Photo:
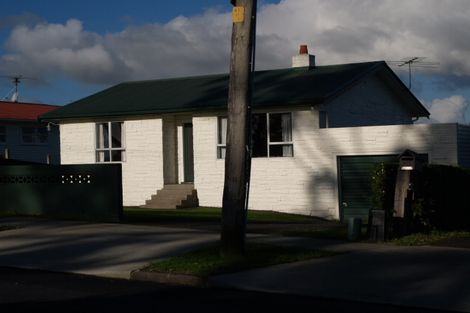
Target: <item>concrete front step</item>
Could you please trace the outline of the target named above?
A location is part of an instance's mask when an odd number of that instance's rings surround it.
[[[160,199],[158,198],[173,199],[182,199],[186,198],[187,195],[192,195],[193,191],[193,190],[184,191],[178,190],[159,190],[156,195],[152,195],[151,200]]]
[[[193,190],[194,188],[194,184],[190,183],[184,183],[180,184],[168,184],[164,185],[164,188],[160,190]]]
[[[193,184],[182,184],[176,185],[165,185],[163,189],[158,190],[156,194],[151,196],[151,199],[146,201],[146,205],[140,206],[143,208],[184,208],[197,207],[199,204],[197,194]]]

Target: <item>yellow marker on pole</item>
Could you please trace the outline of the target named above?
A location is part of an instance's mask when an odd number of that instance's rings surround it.
[[[233,8],[232,17],[233,23],[239,23],[244,22],[245,10],[246,9],[242,6],[236,6]]]

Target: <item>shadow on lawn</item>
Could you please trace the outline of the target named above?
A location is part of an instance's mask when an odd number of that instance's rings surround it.
[[[249,211],[248,215],[247,230],[248,233],[255,233],[318,238],[347,240],[347,226],[338,222],[315,217],[290,214],[268,211]],[[129,224],[164,226],[180,228],[191,228],[214,232],[220,232],[221,226],[221,208],[201,208],[180,210],[172,209],[154,209],[154,210],[135,208],[125,208],[122,223]]]

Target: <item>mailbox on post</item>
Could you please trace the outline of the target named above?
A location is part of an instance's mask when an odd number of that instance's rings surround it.
[[[399,157],[399,163],[396,180],[394,202],[394,217],[403,218],[405,217],[405,202],[411,182],[410,175],[412,171],[416,170],[416,153],[410,150],[405,150]]]
[[[400,157],[399,162],[400,170],[403,171],[412,171],[415,169],[416,163],[416,156],[413,154],[402,154]]]

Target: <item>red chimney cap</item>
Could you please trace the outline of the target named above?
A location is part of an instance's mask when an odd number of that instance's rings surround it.
[[[307,45],[300,45],[299,55],[300,54],[308,54],[308,49]]]

